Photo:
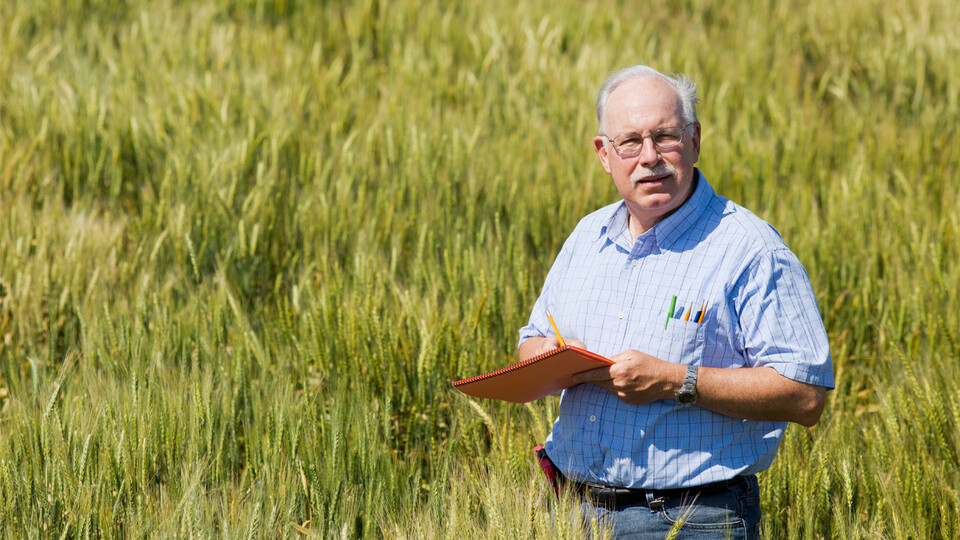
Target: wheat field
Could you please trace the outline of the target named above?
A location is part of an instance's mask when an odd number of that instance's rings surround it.
[[[960,164],[960,6],[952,0],[797,2],[680,0],[632,3],[525,0],[453,3],[434,1],[172,0],[3,0],[0,17],[0,536],[34,538],[580,538],[584,533],[571,498],[553,502],[530,451],[548,433],[557,409],[556,397],[522,405],[467,398],[449,382],[512,363],[518,335],[558,248],[581,216],[618,198],[592,151],[595,91],[609,72],[635,62],[689,75],[700,85],[703,147],[699,166],[718,191],[773,223],[807,268],[829,333],[837,383],[818,426],[790,425],[775,464],[761,475],[764,538],[960,538],[960,237],[958,171]]]

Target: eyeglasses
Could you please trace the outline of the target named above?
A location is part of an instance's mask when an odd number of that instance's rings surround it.
[[[622,134],[612,139],[604,135],[602,136],[612,143],[615,150],[621,158],[625,158],[637,156],[641,152],[645,137],[650,138],[658,152],[672,149],[683,143],[686,129],[694,123],[689,123],[681,127],[666,127],[658,129],[646,137],[641,134],[635,133]]]

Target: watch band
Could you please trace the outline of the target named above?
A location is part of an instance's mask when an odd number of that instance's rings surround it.
[[[680,389],[676,392],[675,397],[676,401],[686,407],[693,405],[698,400],[699,396],[696,384],[697,384],[698,366],[688,366],[684,381]]]
[[[687,369],[686,376],[684,381],[684,385],[691,385],[696,387],[698,372],[698,366],[688,366]]]

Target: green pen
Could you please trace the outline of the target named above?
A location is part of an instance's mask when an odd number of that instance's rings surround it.
[[[665,329],[667,329],[670,320],[674,314],[677,297],[676,295],[673,295],[670,306],[667,316],[665,324]]]

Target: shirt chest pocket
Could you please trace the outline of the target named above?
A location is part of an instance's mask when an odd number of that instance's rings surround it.
[[[680,319],[671,319],[665,328],[661,328],[662,332],[654,332],[655,336],[659,334],[659,339],[654,337],[655,342],[651,344],[651,348],[657,351],[649,353],[663,360],[686,365],[701,365],[704,346],[706,325]]]

